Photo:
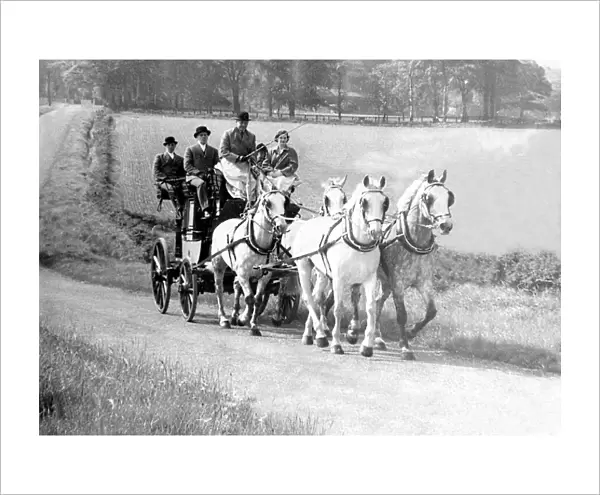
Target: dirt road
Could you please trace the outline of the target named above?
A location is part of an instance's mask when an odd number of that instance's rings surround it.
[[[401,362],[396,344],[388,352],[377,352],[371,360],[358,355],[358,345],[345,344],[346,356],[336,356],[312,346],[302,346],[298,330],[281,330],[265,326],[262,339],[250,337],[246,329],[221,330],[215,324],[215,308],[210,306],[200,306],[194,322],[186,324],[179,315],[178,301],[172,301],[173,307],[164,317],[155,310],[151,297],[74,281],[47,270],[40,269],[40,317],[52,323],[75,325],[79,334],[113,344],[139,342],[157,356],[168,357],[190,367],[205,367],[217,369],[221,377],[226,377],[237,393],[256,397],[259,409],[289,413],[307,413],[333,423],[329,432],[333,434],[457,434],[466,435],[499,434],[503,435],[556,434],[560,429],[560,378],[529,376],[521,373],[443,364],[417,352],[417,362]]]
[[[392,344],[387,352],[376,352],[371,360],[359,356],[358,345],[343,344],[347,355],[337,356],[313,346],[302,346],[298,330],[263,327],[263,338],[249,337],[247,329],[221,330],[215,324],[216,309],[208,304],[199,304],[195,322],[186,324],[179,315],[178,301],[174,300],[168,315],[158,314],[149,295],[140,295],[74,281],[40,267],[40,319],[52,324],[75,325],[79,334],[111,344],[139,342],[156,356],[168,357],[192,368],[212,368],[228,381],[238,394],[257,398],[256,406],[262,410],[286,413],[310,414],[331,423],[329,434],[423,435],[489,435],[556,434],[560,432],[561,384],[560,377],[539,377],[517,371],[472,366],[416,351],[417,362],[400,362],[398,345]],[[81,109],[66,107],[40,117],[40,185],[53,164],[63,136],[81,120]]]

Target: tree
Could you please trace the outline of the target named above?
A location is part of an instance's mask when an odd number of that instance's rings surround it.
[[[221,67],[226,78],[226,82],[231,90],[232,94],[233,112],[236,114],[240,112],[240,87],[243,82],[243,77],[249,65],[248,61],[238,60],[226,60],[218,62]]]
[[[472,91],[478,86],[479,80],[479,70],[480,66],[477,61],[463,60],[449,61],[446,67],[449,71],[450,77],[450,82],[459,90],[462,102],[461,117],[461,122],[465,123],[469,121],[468,109],[468,105],[472,99]]]

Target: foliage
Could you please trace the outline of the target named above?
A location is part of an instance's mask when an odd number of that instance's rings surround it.
[[[561,291],[561,264],[560,260],[553,252],[545,251],[534,253],[522,250],[515,250],[500,257],[497,263],[496,282],[516,288],[534,292],[548,289]]]
[[[439,249],[435,277],[435,284],[436,290],[441,291],[464,284],[474,284],[479,286],[502,285],[534,293],[547,290],[556,291],[561,291],[561,260],[555,253],[548,251],[531,252],[523,250],[514,250],[500,256],[491,255],[483,253],[463,253],[447,249]]]
[[[408,112],[411,120],[419,114],[445,119],[454,107],[464,123],[469,120],[471,107],[478,110],[485,119],[495,119],[501,111],[518,110],[521,120],[530,112],[560,111],[560,84],[552,86],[546,77],[546,70],[532,61],[516,60],[193,60],[56,60],[40,62],[40,94],[49,98],[62,97],[70,99],[95,98],[116,110],[131,108],[160,109],[204,109],[223,108],[237,113],[242,107],[267,109],[270,116],[275,109],[288,112],[292,119],[299,108],[314,110],[335,108],[338,114],[354,111],[387,115]]]

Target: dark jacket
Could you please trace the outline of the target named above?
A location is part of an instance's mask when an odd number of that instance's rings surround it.
[[[184,154],[184,165],[185,171],[188,176],[199,176],[211,169],[218,163],[219,158],[217,149],[207,144],[204,153],[201,147],[198,143],[190,147],[187,147]]]
[[[243,138],[241,135],[240,130],[236,127],[225,131],[221,139],[219,153],[219,158],[225,158],[229,161],[235,163],[236,159],[240,156],[246,155],[256,150],[256,138],[254,134],[246,130]]]
[[[167,152],[155,155],[153,167],[154,167],[154,178],[156,183],[163,179],[168,177],[170,178],[185,177],[184,162],[183,158],[175,153],[174,155],[174,159],[171,159]]]
[[[289,177],[295,174],[299,166],[297,153],[293,148],[288,147],[280,152],[278,147],[277,147],[268,151],[267,155],[262,163],[262,166],[269,166],[276,170],[280,170],[284,176]]]

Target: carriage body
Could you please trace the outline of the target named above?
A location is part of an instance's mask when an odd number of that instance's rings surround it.
[[[242,200],[224,197],[220,184],[207,175],[207,192],[211,217],[203,217],[198,207],[197,189],[181,179],[172,180],[182,187],[185,198],[184,212],[176,217],[175,250],[172,257],[169,251],[165,237],[158,237],[154,244],[151,255],[151,281],[155,304],[159,312],[164,314],[168,310],[171,293],[171,286],[175,284],[180,301],[182,314],[186,321],[193,321],[199,294],[216,292],[211,261],[211,252],[212,234],[217,225],[230,218],[242,218],[246,203]],[[261,314],[266,307],[270,294],[277,295],[282,280],[295,270],[291,268],[277,270],[267,286]],[[284,321],[292,321],[296,316],[300,294],[291,294],[292,304],[286,304],[287,310]],[[235,273],[228,268],[224,278],[224,291],[230,294],[234,292]]]

